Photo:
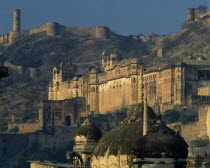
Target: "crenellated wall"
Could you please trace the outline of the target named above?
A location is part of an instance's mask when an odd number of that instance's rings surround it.
[[[205,16],[210,15],[210,10],[201,10],[197,8],[188,8],[187,11],[187,21],[190,23],[192,23],[201,19]]]

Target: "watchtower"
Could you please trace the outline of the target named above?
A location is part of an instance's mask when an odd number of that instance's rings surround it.
[[[20,32],[20,19],[21,21],[20,14],[20,9],[15,9],[14,11],[13,24],[13,31],[16,32]]]
[[[195,20],[195,8],[188,8],[187,11],[187,22],[190,23],[194,22]]]

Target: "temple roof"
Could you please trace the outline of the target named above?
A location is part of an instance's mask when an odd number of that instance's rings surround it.
[[[165,125],[165,123],[160,120],[158,120],[156,124],[153,126],[151,130],[147,132],[147,134],[139,139],[136,144],[137,148],[136,152],[141,156],[139,157],[158,158],[166,157],[169,158],[187,158],[188,154],[188,146],[184,139],[179,135],[179,133],[174,131]]]
[[[134,150],[136,149],[135,143],[139,138],[143,136],[143,112],[144,106],[143,104],[139,104],[134,108],[133,109],[126,119],[119,123],[119,125],[114,128],[102,137],[98,143],[94,151],[93,156],[97,157],[100,156],[104,156],[108,152],[109,155],[114,155],[123,154],[132,155]],[[152,108],[148,107],[149,125],[151,126],[157,119],[157,118]]]
[[[94,123],[89,119],[86,119],[83,124],[79,127],[75,133],[75,136],[85,136],[87,139],[92,140],[99,140],[102,136],[100,129],[96,127]]]

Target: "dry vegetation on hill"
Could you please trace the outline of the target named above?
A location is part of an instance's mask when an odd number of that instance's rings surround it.
[[[62,61],[67,61],[71,60],[73,63],[77,63],[80,67],[80,69],[86,69],[90,66],[100,62],[101,58],[101,54],[105,49],[116,48],[120,50],[124,58],[133,57],[137,57],[141,58],[143,62],[150,66],[175,61],[180,61],[190,56],[202,55],[209,59],[210,55],[210,17],[206,17],[201,20],[193,24],[188,28],[169,36],[163,43],[165,49],[165,53],[163,57],[158,57],[154,54],[150,54],[152,47],[158,47],[156,46],[150,46],[142,41],[131,38],[118,35],[112,33],[111,39],[90,39],[83,37],[73,36],[69,35],[53,37],[42,36],[38,35],[21,41],[11,47],[2,56],[5,60],[17,66],[21,66],[23,68],[23,72],[21,75],[18,71],[10,69],[10,76],[1,82],[2,87],[0,90],[1,94],[0,103],[0,119],[4,119],[5,124],[11,114],[15,114],[20,121],[24,116],[28,116],[34,119],[36,118],[37,108],[37,103],[43,99],[47,99],[47,88],[51,78],[51,71],[54,66]],[[31,67],[37,70],[37,76],[29,77],[26,70]]]

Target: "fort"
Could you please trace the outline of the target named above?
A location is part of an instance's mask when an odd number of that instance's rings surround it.
[[[198,117],[192,121],[185,122],[179,121],[167,121],[167,126],[177,131],[176,137],[180,130],[181,135],[191,146],[191,142],[200,139],[209,139],[210,133],[209,126],[210,109],[209,105],[210,99],[210,65],[209,60],[202,56],[190,56],[182,62],[162,65],[155,67],[144,67],[144,71],[141,70],[143,66],[140,60],[136,58],[122,59],[121,53],[115,49],[103,51],[101,65],[90,68],[88,72],[82,75],[78,74],[78,69],[76,64],[63,62],[59,65],[54,67],[52,71],[52,80],[49,85],[48,96],[48,100],[42,101],[39,105],[39,118],[37,122],[31,123],[16,123],[13,115],[12,120],[8,125],[9,131],[17,127],[20,134],[0,134],[0,156],[4,162],[5,156],[12,158],[15,152],[20,152],[22,156],[30,155],[29,151],[43,150],[48,152],[57,151],[66,148],[69,142],[73,141],[73,133],[76,127],[83,122],[85,118],[89,117],[95,121],[103,134],[107,132],[126,116],[130,112],[119,113],[119,118],[117,112],[122,111],[123,108],[131,109],[141,102],[143,89],[139,89],[144,85],[144,95],[146,104],[153,108],[157,115],[160,112],[163,116],[169,114],[173,119],[173,113],[176,112],[180,115],[190,114]],[[20,10],[14,10],[14,24],[13,31],[6,35],[7,39],[3,37],[2,44],[10,44],[19,39],[38,33],[44,33],[49,36],[56,36],[63,33],[78,34],[93,38],[102,38],[106,39],[110,37],[110,30],[105,27],[70,27],[62,26],[56,23],[48,23],[40,28],[25,31],[21,31],[20,26]],[[196,157],[200,156],[205,157],[210,154],[208,149],[201,148],[191,148],[189,161],[193,166]],[[199,13],[197,9],[188,9],[189,15],[188,21],[195,21],[204,17],[209,11]],[[158,44],[166,36],[160,37],[139,36],[139,39],[145,42],[151,41]],[[139,126],[139,122],[142,116],[137,117],[134,109],[134,115],[125,119],[129,124],[136,120]],[[22,74],[22,68],[6,62],[5,64]],[[76,149],[81,151],[81,137],[76,137]],[[36,167],[44,167],[42,162],[31,162]],[[31,77],[36,74],[35,69],[28,69]],[[59,166],[55,164],[45,162],[44,165]],[[107,146],[102,143],[102,147]],[[123,156],[121,161],[124,162]],[[88,142],[85,138],[85,143]],[[115,160],[110,157],[112,161]]]
[[[204,10],[197,8],[188,8],[187,11],[187,19],[188,23],[192,23],[199,20],[208,15],[210,15],[210,10]]]
[[[77,35],[78,35],[90,38],[101,39],[109,39],[112,33],[108,27],[102,26],[92,27],[70,26],[65,26],[58,24],[60,23],[53,22],[49,22],[44,25],[41,27],[36,28],[28,30],[22,30],[21,27],[21,13],[20,9],[16,9],[14,10],[13,23],[13,30],[8,33],[1,35],[0,36],[0,43],[1,43],[8,46],[15,42],[25,38],[31,35],[40,34],[44,34],[50,36],[55,36],[64,34]],[[188,8],[187,11],[187,22],[192,23],[210,14],[210,10],[202,10],[198,8]],[[150,43],[157,45],[161,44],[161,42],[168,36],[158,36],[152,35],[148,36],[142,35],[138,35],[140,36],[132,36],[132,38],[134,38],[138,40],[142,40],[143,42]]]
[[[66,33],[72,33],[72,34],[85,36],[91,38],[97,38],[106,39],[110,37],[110,29],[104,26],[93,27],[89,27],[69,26],[64,26],[59,24],[55,22],[49,22],[44,25],[41,27],[33,29],[27,30],[21,30],[21,13],[20,9],[15,9],[14,11],[13,24],[13,30],[6,34],[0,36],[0,43],[4,44],[5,45],[9,45],[19,40],[31,35],[43,33],[49,36],[53,36],[60,35]]]
[[[48,100],[61,101],[66,99],[70,99],[78,97],[85,97],[88,108],[89,106],[89,111],[96,111],[102,114],[105,114],[125,106],[125,107],[134,105],[138,103],[138,99],[139,75],[140,75],[139,68],[141,64],[139,60],[134,58],[132,59],[126,59],[122,60],[120,53],[116,50],[106,51],[102,53],[102,66],[92,68],[86,76],[74,76],[66,73],[67,69],[69,69],[68,65],[61,64],[60,67],[55,67],[53,70],[53,79],[49,87]],[[187,106],[193,106],[199,97],[204,96],[208,96],[206,90],[209,85],[210,77],[210,63],[204,58],[196,57],[194,58],[191,57],[183,62],[172,64],[168,64],[156,67],[152,67],[146,68],[143,76],[144,78],[144,83],[148,97],[148,103],[152,108],[158,100],[162,112],[173,109],[181,110]],[[65,75],[69,76],[68,80]]]

